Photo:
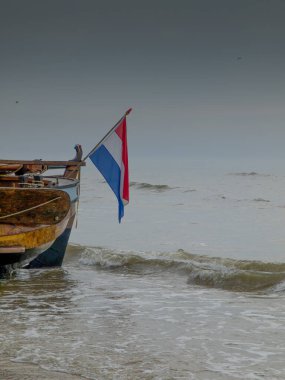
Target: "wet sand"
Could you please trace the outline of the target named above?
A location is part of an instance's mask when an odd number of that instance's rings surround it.
[[[75,375],[67,374],[62,372],[45,370],[35,365],[23,363],[17,363],[13,362],[8,359],[5,360],[1,359],[0,362],[0,380],[39,380],[37,379],[45,380],[81,380],[85,377]]]

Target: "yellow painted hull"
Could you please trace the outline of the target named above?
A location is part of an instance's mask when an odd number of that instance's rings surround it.
[[[28,194],[36,205],[42,202],[42,193],[46,198],[44,207],[41,206],[35,215],[29,211],[22,216],[18,210],[22,210],[24,206],[34,208],[34,205],[27,205],[27,202],[23,201],[21,195],[24,194],[29,202],[29,198],[26,194],[25,190],[14,190],[10,191],[5,189],[4,191],[11,196],[11,201],[7,203],[5,211],[10,213],[7,218],[0,219],[0,273],[6,271],[5,266],[22,266],[29,263],[40,254],[46,251],[66,229],[70,220],[75,215],[75,204],[70,202],[68,195],[62,191],[58,190],[28,190]],[[55,196],[61,203],[55,204],[55,202],[50,204],[49,198],[53,199]],[[13,203],[13,193],[16,193],[18,202]],[[55,219],[60,215],[60,220]],[[3,212],[3,201],[1,211]]]
[[[70,216],[66,216],[66,218],[58,224],[45,226],[43,225],[31,228],[18,228],[18,233],[11,234],[2,236],[2,233],[7,229],[7,225],[0,225],[0,247],[8,247],[15,246],[24,247],[26,250],[34,248],[51,243],[63,232],[67,225]]]

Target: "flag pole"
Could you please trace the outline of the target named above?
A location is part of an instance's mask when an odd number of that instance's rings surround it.
[[[102,143],[115,129],[124,118],[128,115],[129,115],[132,110],[132,108],[129,108],[125,113],[123,117],[111,128],[108,132],[96,145],[84,158],[82,161],[84,162]]]

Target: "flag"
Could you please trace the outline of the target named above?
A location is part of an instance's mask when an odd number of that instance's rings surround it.
[[[127,133],[127,129],[126,116],[132,111],[129,109],[120,121],[116,124],[90,153],[89,157],[94,164],[101,173],[116,196],[118,201],[118,215],[119,223],[124,215],[124,206],[129,203],[129,183],[128,160]]]

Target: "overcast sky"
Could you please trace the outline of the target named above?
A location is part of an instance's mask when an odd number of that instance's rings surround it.
[[[73,145],[80,142],[87,153],[130,106],[134,112],[128,117],[130,154],[134,157],[144,156],[207,157],[259,157],[285,159],[285,74],[285,0],[145,0],[1,0],[0,27],[1,68],[0,123],[1,129],[0,158],[33,158],[65,159],[73,155]]]

